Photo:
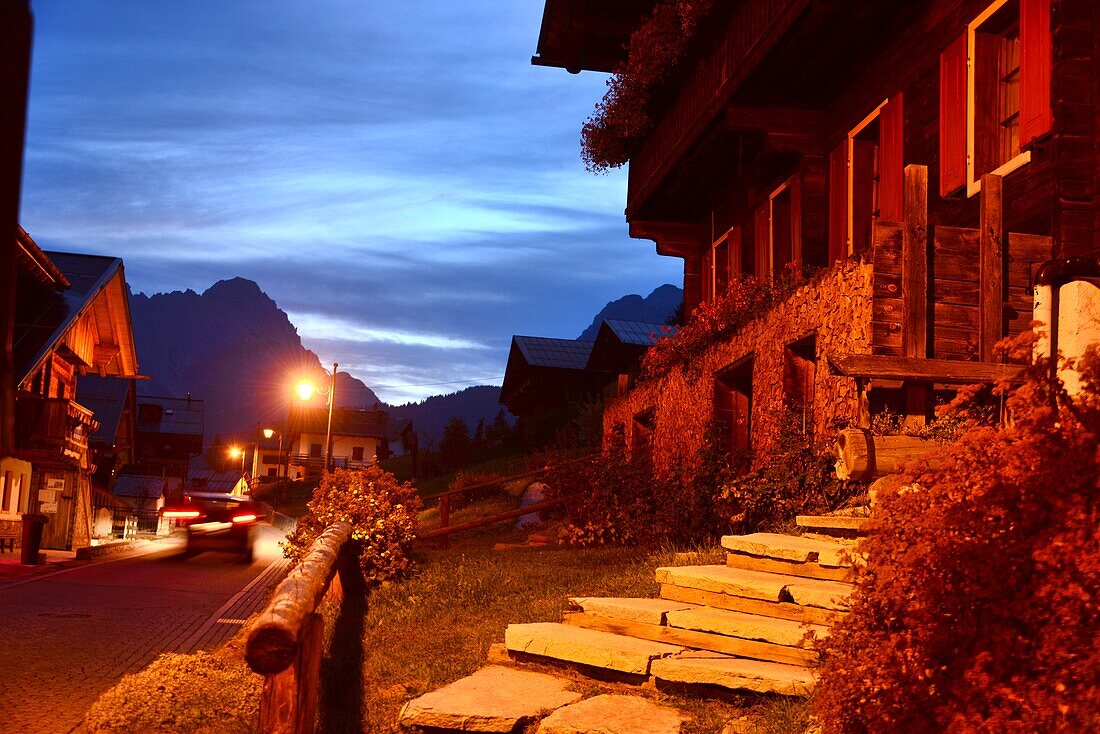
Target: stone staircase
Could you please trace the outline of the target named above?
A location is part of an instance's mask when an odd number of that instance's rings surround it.
[[[796,696],[812,691],[817,656],[812,641],[828,635],[830,627],[845,615],[855,570],[861,561],[855,550],[856,540],[869,529],[865,517],[806,516],[796,519],[802,535],[766,533],[722,537],[727,564],[657,568],[660,599],[576,597],[561,621],[511,625],[506,629],[504,645],[511,663],[536,662],[567,666],[595,680],[622,682],[692,692],[739,691]],[[634,696],[595,697],[631,700],[656,708],[645,717],[627,716],[625,728],[615,728],[582,713],[600,711],[607,718],[612,702],[566,701],[569,692],[555,676],[495,666],[408,703],[400,713],[405,727],[430,727],[445,731],[511,731],[549,711],[555,711],[541,722],[538,732],[678,732],[684,717],[680,712]],[[499,680],[492,683],[493,697],[526,704],[527,714],[510,719],[512,728],[479,728],[484,715],[472,709],[486,702],[488,696],[470,692],[471,681],[493,670],[547,678],[539,683],[516,679],[517,691],[509,693]],[[555,728],[562,719],[592,722],[590,727]],[[546,700],[524,692],[534,687]],[[639,720],[654,727],[638,729]],[[620,700],[614,710],[628,710]]]

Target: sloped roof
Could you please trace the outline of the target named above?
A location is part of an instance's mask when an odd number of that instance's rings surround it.
[[[248,477],[248,472],[242,473],[238,467],[225,470],[221,470],[210,467],[203,456],[199,455],[190,460],[188,475],[188,488],[198,488],[214,492],[228,493],[236,486],[243,476]]]
[[[337,407],[333,413],[332,432],[334,436],[388,438],[388,413],[384,411],[351,409]],[[288,432],[293,433],[322,434],[327,433],[328,412],[327,408],[293,407],[288,416]]]
[[[546,0],[536,53],[532,60],[535,65],[561,67],[575,73],[584,70],[611,72],[626,56],[626,46],[631,34],[651,13],[657,0],[601,0],[597,3],[586,0]]]
[[[143,433],[155,433],[183,435],[203,436],[204,418],[204,401],[200,399],[153,396],[139,396],[137,401],[138,405],[138,430]],[[141,405],[155,405],[160,407],[159,416],[156,420],[144,420],[150,411],[141,411]]]
[[[386,438],[389,442],[396,443],[400,442],[405,431],[411,429],[412,425],[411,419],[401,419],[397,420],[392,420],[388,422],[387,429]]]
[[[679,332],[679,327],[672,325],[620,320],[605,320],[604,323],[622,343],[643,346],[650,346],[663,338],[675,336]]]
[[[118,358],[107,363],[121,376],[136,376],[137,368],[128,304],[125,299],[123,264],[119,258],[95,255],[52,252],[44,252],[70,287],[59,284],[59,289],[46,292],[39,291],[20,299],[13,341],[13,352],[17,385],[27,379],[51,352],[64,348],[64,338],[80,317],[91,309],[99,296],[108,292],[114,297],[121,297],[121,313],[112,312],[113,318],[122,318],[125,324],[124,332],[116,336],[120,340]],[[97,308],[108,308],[102,302]]]
[[[100,424],[99,429],[92,435],[93,440],[100,441],[110,445],[114,444],[131,385],[133,380],[122,378],[102,377],[87,375],[77,379],[77,402],[93,411],[94,417]]]
[[[515,335],[513,339],[513,346],[518,349],[529,366],[584,370],[594,342],[578,340]]]

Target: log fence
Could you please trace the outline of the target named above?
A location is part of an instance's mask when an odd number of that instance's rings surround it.
[[[314,542],[303,559],[276,588],[271,600],[250,632],[246,648],[246,659],[251,669],[265,677],[260,710],[260,731],[266,734],[311,734],[316,731],[320,669],[325,633],[324,618],[317,610],[325,600],[343,605],[347,593],[363,593],[363,583],[356,558],[349,544],[351,525],[345,521],[327,527]]]

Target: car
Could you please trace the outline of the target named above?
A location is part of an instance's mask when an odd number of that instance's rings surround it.
[[[248,562],[252,561],[255,528],[262,514],[259,505],[248,497],[212,492],[192,492],[185,494],[183,504],[165,507],[162,511],[162,517],[175,520],[186,528],[186,551],[189,555],[207,551],[239,553]]]

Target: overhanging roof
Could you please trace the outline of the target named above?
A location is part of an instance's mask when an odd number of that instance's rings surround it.
[[[536,54],[531,58],[534,65],[564,68],[574,74],[586,70],[611,73],[626,57],[626,47],[631,35],[651,13],[657,0],[546,0]]]

